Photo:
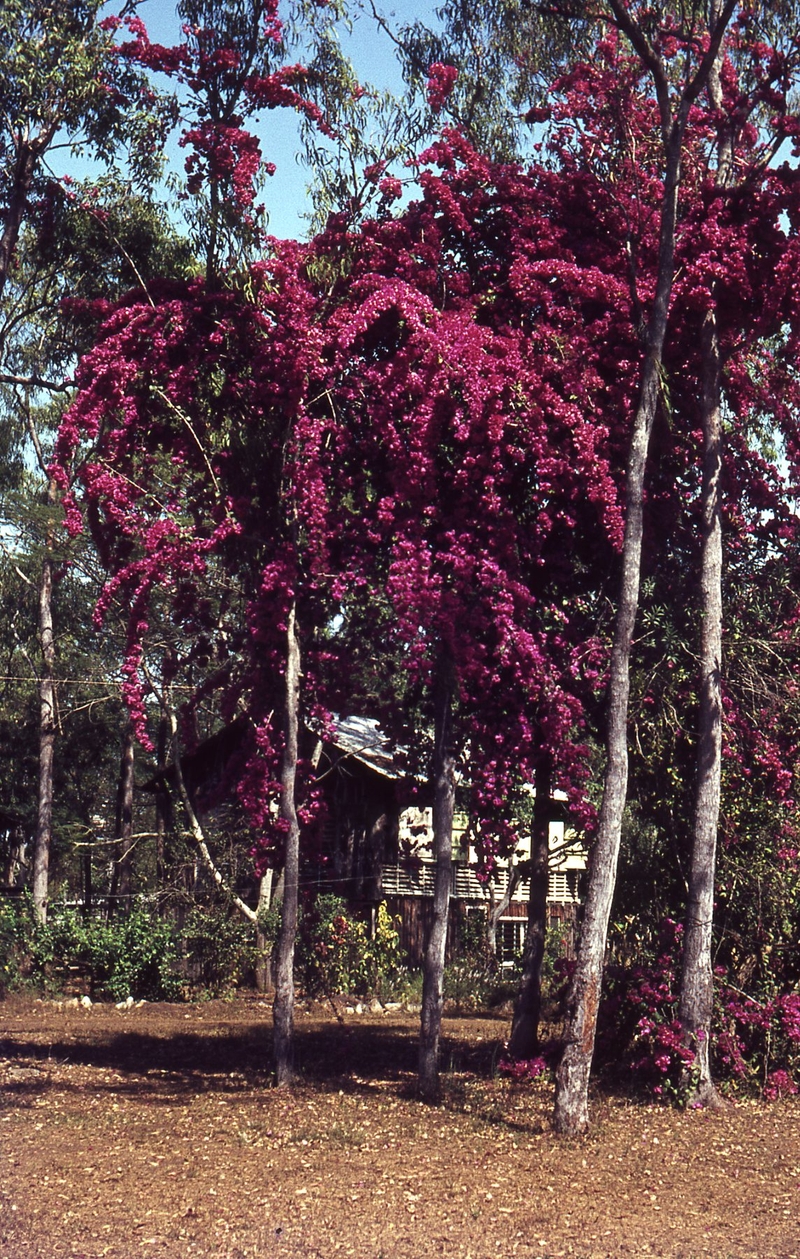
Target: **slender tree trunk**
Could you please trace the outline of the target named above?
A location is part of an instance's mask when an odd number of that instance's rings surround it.
[[[177,717],[173,708],[167,707],[173,743],[173,766],[178,789],[194,841],[203,863],[219,889],[225,894],[236,909],[254,926],[257,920],[257,913],[241,899],[216,865],[207,844],[204,832],[189,795],[183,775],[178,737]],[[198,864],[195,860],[192,895],[196,897],[199,872]]]
[[[293,1033],[294,998],[294,955],[298,917],[299,877],[299,825],[295,801],[296,774],[297,770],[300,679],[300,653],[296,622],[296,613],[293,605],[288,618],[287,640],[285,719],[285,740],[281,776],[281,816],[286,826],[284,882],[280,932],[278,940],[276,967],[276,991],[273,1009],[274,1055],[277,1086],[288,1087],[293,1079],[294,1038]]]
[[[256,988],[261,994],[272,990],[273,986],[271,944],[261,927],[262,916],[271,906],[274,871],[270,866],[262,875],[259,885],[259,893],[257,913],[258,917],[258,924],[256,930]]]
[[[48,550],[43,561],[39,589],[39,630],[42,664],[39,686],[40,719],[39,740],[38,808],[33,860],[32,896],[35,917],[41,924],[46,923],[49,885],[49,866],[52,841],[52,822],[54,787],[54,757],[56,736],[55,655],[52,606],[53,586],[53,561],[49,550],[50,540],[48,535],[47,544]]]
[[[83,917],[86,922],[90,921],[92,917],[93,907],[93,884],[92,851],[91,847],[87,846],[82,856],[83,876]]]
[[[620,593],[610,664],[604,791],[575,973],[571,987],[564,1054],[558,1070],[554,1122],[557,1132],[573,1136],[588,1128],[588,1085],[594,1046],[608,923],[615,883],[628,774],[627,725],[631,647],[638,608],[643,520],[643,498],[649,442],[658,404],[663,354],[672,289],[678,199],[683,145],[689,111],[706,87],[714,70],[727,26],[737,8],[737,0],[715,0],[710,14],[709,41],[694,74],[685,83],[676,104],[663,62],[623,0],[608,0],[613,16],[652,75],[659,109],[664,150],[664,188],[660,212],[659,256],[655,290],[646,331],[646,352],[642,368],[640,397],[634,422],[626,473],[626,513]]]
[[[445,658],[440,662],[435,701],[434,750],[431,771],[433,794],[433,845],[435,865],[433,911],[423,962],[423,986],[419,1051],[419,1093],[424,1100],[435,1101],[439,1094],[439,1045],[444,998],[443,985],[449,911],[452,882],[452,839],[455,798],[455,760],[452,749],[452,714],[453,686],[452,667],[449,659]]]
[[[171,826],[171,802],[169,792],[163,779],[160,778],[155,796],[156,847],[155,854],[157,891],[162,892],[166,874],[166,839],[167,831]],[[161,775],[167,767],[167,757],[169,726],[168,715],[162,711],[158,727],[156,753],[158,770]]]
[[[611,656],[607,703],[606,762],[603,798],[597,834],[593,848],[589,883],[576,967],[570,992],[564,1053],[558,1070],[554,1121],[557,1132],[573,1136],[588,1129],[588,1087],[593,1055],[608,923],[616,878],[623,814],[627,793],[628,764],[627,735],[631,647],[638,608],[643,527],[643,500],[649,442],[658,406],[662,360],[672,286],[678,196],[683,140],[689,103],[685,98],[665,140],[666,162],[657,284],[649,321],[639,403],[635,415],[626,472],[626,518],[621,562],[622,574]]]
[[[693,1100],[707,1106],[719,1107],[723,1104],[711,1078],[710,1041],[713,1002],[712,936],[717,838],[721,790],[722,740],[722,702],[721,689],[723,612],[722,603],[723,550],[720,493],[722,458],[722,367],[717,322],[716,297],[713,293],[702,329],[703,380],[702,409],[704,456],[701,498],[702,526],[700,581],[700,616],[701,624],[698,755],[695,806],[679,1010],[686,1041],[695,1054],[694,1070],[687,1078]],[[733,174],[733,139],[727,127],[719,140],[717,188],[728,187]],[[719,78],[721,55],[709,77],[709,96],[714,110],[723,110],[723,95]],[[715,0],[714,10],[717,17],[722,0]]]
[[[701,560],[701,664],[697,779],[679,1011],[687,1042],[695,1053],[692,1092],[694,1100],[713,1106],[721,1102],[710,1077],[709,1042],[713,1006],[712,935],[717,835],[721,780],[722,538],[719,505],[719,479],[721,467],[721,425],[719,387],[719,352],[714,311],[709,310],[704,323],[703,344],[705,373],[703,407],[704,445],[705,449],[702,496],[703,534]]]
[[[531,876],[521,985],[515,1005],[509,1048],[512,1057],[523,1060],[535,1057],[539,1047],[538,1033],[541,1009],[541,986],[547,924],[547,900],[549,885],[549,830],[552,781],[551,757],[544,755],[537,766],[531,840]]]
[[[522,878],[521,872],[525,869],[524,865],[509,864],[508,877],[505,890],[498,901],[491,900],[487,914],[486,935],[486,946],[490,961],[494,965],[497,960],[497,929],[501,919],[511,903],[515,892]]]
[[[128,907],[132,889],[132,849],[135,752],[135,737],[131,719],[125,718],[117,791],[115,825],[116,851],[109,898],[108,912],[110,917],[118,909]]]

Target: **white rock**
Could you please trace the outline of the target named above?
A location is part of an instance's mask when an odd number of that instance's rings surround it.
[[[80,1005],[85,1008],[88,1009],[92,1008],[93,1003],[91,999],[88,995],[83,995],[80,999]]]

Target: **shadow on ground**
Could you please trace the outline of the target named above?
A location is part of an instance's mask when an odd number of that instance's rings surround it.
[[[40,1041],[25,1033],[5,1035],[0,1043],[0,1056],[39,1068],[32,1076],[6,1086],[18,1095],[43,1090],[47,1085],[48,1063],[68,1064],[116,1073],[107,1086],[113,1092],[159,1091],[160,1084],[171,1093],[209,1089],[233,1093],[268,1084],[271,1078],[272,1030],[269,1018],[223,1030],[219,1028],[164,1034],[146,1030],[119,1030],[87,1026],[85,1033]],[[413,1028],[372,1021],[305,1025],[299,1020],[296,1030],[297,1064],[299,1080],[312,1087],[363,1092],[392,1083],[403,1089],[412,1087],[417,1065],[417,1038]],[[458,1034],[458,1020],[445,1021],[441,1052],[442,1070],[485,1077],[494,1073],[502,1042],[488,1036],[476,1045],[474,1040]]]

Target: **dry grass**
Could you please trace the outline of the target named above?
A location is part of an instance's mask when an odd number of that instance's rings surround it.
[[[725,1115],[683,1114],[610,1096],[596,1098],[594,1133],[582,1142],[563,1142],[550,1133],[550,1086],[513,1087],[492,1072],[507,1025],[493,1018],[446,1020],[444,1104],[436,1109],[413,1098],[416,1025],[410,1016],[350,1016],[343,1026],[316,1011],[298,1017],[298,1035],[304,1082],[289,1095],[268,1087],[270,1008],[260,1001],[82,1011],[13,998],[0,1005],[0,1153],[0,1259],[124,1259],[153,1254],[165,1259],[298,1257],[380,1259],[600,1256],[800,1257],[800,1105],[796,1099],[770,1106],[744,1101]]]

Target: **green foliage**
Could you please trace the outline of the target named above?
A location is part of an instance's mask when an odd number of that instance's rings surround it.
[[[8,991],[18,988],[23,981],[25,957],[27,952],[26,943],[25,917],[19,904],[11,900],[0,900],[0,998]]]
[[[225,996],[244,982],[256,967],[256,941],[253,926],[225,906],[200,907],[195,905],[186,921],[181,934],[190,983],[210,996]]]
[[[154,1000],[173,1000],[181,995],[182,984],[177,969],[179,959],[177,935],[174,926],[143,906],[137,906],[127,918],[112,921],[86,920],[73,910],[53,910],[46,925],[35,923],[29,901],[0,903],[0,973],[5,987],[13,988],[25,983],[57,991],[63,984],[71,967],[85,975],[93,995],[122,1000],[129,996]]]
[[[49,0],[5,0],[0,9],[0,104],[8,135],[0,144],[0,165],[12,170],[20,136],[25,144],[35,142],[40,152],[45,151],[58,131],[64,132],[76,148],[87,142],[101,159],[110,164],[122,144],[128,146],[131,169],[139,180],[149,180],[159,160],[163,127],[161,101],[151,92],[142,108],[130,105],[138,100],[142,77],[114,53],[114,36],[100,27],[102,0],[63,0],[58,5]]]
[[[174,926],[143,906],[137,906],[127,917],[111,921],[85,920],[74,911],[54,913],[46,925],[35,929],[32,954],[35,970],[51,975],[55,966],[65,963],[87,967],[94,995],[110,997],[118,1001],[130,996],[152,1000],[172,1000],[181,996],[181,981],[177,973],[178,947]]]
[[[370,939],[366,924],[350,914],[343,900],[335,895],[318,896],[311,910],[304,914],[299,933],[298,958],[306,991],[312,994],[328,996],[343,993],[357,996],[384,995],[396,980],[400,970],[399,936],[384,903],[378,906],[374,938]]]
[[[524,116],[529,107],[543,101],[549,84],[563,68],[566,60],[575,55],[586,35],[585,23],[579,19],[543,15],[538,6],[514,0],[489,0],[481,5],[466,5],[460,0],[444,0],[436,9],[437,27],[420,18],[400,30],[402,68],[412,101],[423,96],[430,65],[436,62],[457,66],[459,75],[445,110],[448,122],[456,123],[477,147],[499,161],[515,160],[530,147],[532,135]]]
[[[497,960],[488,945],[486,917],[482,912],[464,914],[459,923],[453,958],[445,967],[444,978],[444,998],[454,1003],[457,1011],[472,1010],[489,1005],[497,980]]]

